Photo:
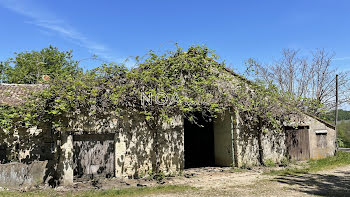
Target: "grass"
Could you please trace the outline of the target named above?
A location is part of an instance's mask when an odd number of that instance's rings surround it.
[[[105,190],[93,190],[87,191],[73,192],[59,193],[53,190],[49,191],[44,191],[22,192],[17,192],[13,191],[7,192],[0,192],[0,196],[6,196],[13,197],[17,196],[26,197],[37,197],[56,196],[79,197],[86,197],[101,196],[105,197],[116,196],[142,196],[156,194],[164,194],[181,192],[189,190],[197,189],[189,186],[175,185],[166,185],[168,186],[145,187],[140,188],[134,187],[123,189],[119,189],[113,190],[115,189]]]
[[[50,191],[37,191],[29,192],[11,191],[1,191],[0,194],[1,197],[18,197],[16,196],[23,197],[51,197],[58,196],[58,193],[53,190],[50,189]]]
[[[336,167],[350,164],[350,153],[346,152],[339,151],[336,156],[328,157],[323,159],[317,160],[312,160],[308,161],[308,163],[307,167],[301,168],[288,168],[281,170],[272,170],[264,174],[273,175],[278,175],[282,176],[300,174],[305,174],[333,168]]]
[[[231,168],[229,171],[232,173],[237,173],[248,172],[248,169],[240,168]]]

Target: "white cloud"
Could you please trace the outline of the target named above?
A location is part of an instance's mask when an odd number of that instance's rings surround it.
[[[90,53],[95,54],[109,61],[117,61],[121,58],[115,58],[109,54],[111,54],[110,49],[106,46],[100,43],[95,42],[89,39],[79,31],[72,27],[67,23],[56,16],[50,11],[48,9],[35,4],[31,1],[4,0],[0,0],[0,5],[16,13],[25,16],[30,20],[26,22],[39,27],[43,30],[50,31],[57,33],[74,43],[82,47],[87,48]]]

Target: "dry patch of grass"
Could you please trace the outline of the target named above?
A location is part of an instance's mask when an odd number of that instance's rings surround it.
[[[302,168],[288,168],[281,170],[272,170],[264,174],[271,175],[277,175],[284,176],[288,175],[305,174],[333,168],[345,165],[349,165],[350,163],[350,153],[346,152],[339,151],[336,156],[328,157],[323,159],[317,160],[312,160],[308,161],[308,167]]]
[[[142,196],[156,194],[165,194],[183,192],[189,190],[196,190],[196,188],[188,186],[176,185],[169,185],[165,186],[147,187],[138,188],[134,187],[123,189],[98,190],[83,191],[77,192],[71,191],[63,193],[56,192],[55,190],[39,191],[26,192],[22,192],[8,191],[0,192],[0,196],[6,196],[13,197],[17,196],[24,197],[38,197],[56,196],[79,197],[88,197],[101,196],[105,197],[116,196]]]

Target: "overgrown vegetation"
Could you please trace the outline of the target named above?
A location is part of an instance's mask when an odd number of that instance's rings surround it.
[[[122,64],[104,64],[96,69],[84,71],[78,68],[73,69],[74,74],[65,71],[66,66],[57,67],[63,71],[58,74],[53,74],[50,81],[35,81],[47,84],[43,91],[35,93],[21,106],[11,107],[5,106],[0,109],[1,125],[0,137],[10,138],[15,129],[25,128],[47,122],[52,123],[54,132],[61,132],[57,129],[64,125],[65,118],[83,114],[87,116],[94,117],[108,113],[122,118],[125,113],[139,113],[144,116],[147,124],[151,128],[154,144],[154,157],[157,157],[159,129],[156,129],[165,121],[171,121],[174,115],[185,117],[196,123],[193,114],[199,111],[210,118],[215,118],[217,114],[225,112],[230,106],[245,115],[245,119],[253,125],[258,125],[255,130],[262,132],[268,128],[276,130],[281,130],[281,122],[288,121],[288,115],[296,111],[294,106],[289,104],[293,98],[283,94],[271,83],[251,82],[240,76],[226,69],[224,63],[219,61],[217,55],[211,50],[204,46],[192,46],[186,51],[181,48],[158,55],[151,50],[145,59],[141,60],[137,57],[137,68],[129,70]],[[47,51],[53,51],[56,58],[56,47],[43,50],[45,54],[34,52],[18,56],[28,57],[28,61],[32,61],[34,57],[41,54],[45,60]],[[73,68],[71,53],[57,53],[68,62],[68,68]],[[143,95],[153,97],[158,103],[143,103]],[[4,78],[9,82],[24,82],[30,83],[32,79],[24,81],[11,81],[11,74]],[[16,64],[9,70],[24,67]],[[154,173],[158,173],[157,166],[155,161]],[[18,135],[29,136],[25,132]],[[6,141],[13,141],[13,139],[6,139]],[[50,62],[43,64],[48,66]]]
[[[338,137],[340,140],[339,146],[341,147],[350,148],[350,120],[342,120],[344,121],[340,121],[337,126],[338,132]]]
[[[277,164],[271,159],[269,159],[265,161],[265,166],[269,167],[273,167]]]
[[[339,109],[338,112],[338,121],[346,120],[350,120],[350,111]],[[324,119],[332,122],[332,124],[335,120],[335,112],[336,111],[332,110],[328,112],[321,118],[325,118]]]
[[[339,109],[338,112],[338,123],[337,127],[338,135],[338,145],[341,147],[350,148],[350,111]],[[335,117],[335,111],[333,110],[326,113],[323,118],[328,121],[332,123],[334,123]]]
[[[346,152],[339,151],[336,155],[337,156],[333,156],[322,159],[316,160],[312,160],[308,161],[306,166],[305,167],[297,168],[288,168],[281,170],[272,170],[266,173],[266,174],[271,175],[282,175],[305,174],[333,168],[336,167],[350,164],[350,153]]]

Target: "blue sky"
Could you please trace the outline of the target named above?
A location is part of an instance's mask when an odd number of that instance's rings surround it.
[[[13,52],[18,52],[28,50],[39,50],[51,44],[58,47],[62,50],[72,49],[76,59],[83,59],[95,54],[107,61],[121,62],[125,58],[144,55],[148,50],[162,51],[173,48],[175,42],[184,48],[194,44],[204,44],[215,51],[231,67],[237,70],[241,70],[245,60],[251,57],[263,62],[268,63],[278,58],[282,48],[290,48],[299,49],[305,54],[316,48],[323,48],[336,53],[335,67],[345,70],[350,68],[350,1],[326,1],[322,0],[294,1],[203,1],[157,1],[153,0],[143,1],[93,1],[89,0],[81,1],[25,0],[21,1],[0,0],[0,61],[13,56]],[[91,68],[97,66],[99,62],[84,61],[84,68]]]

